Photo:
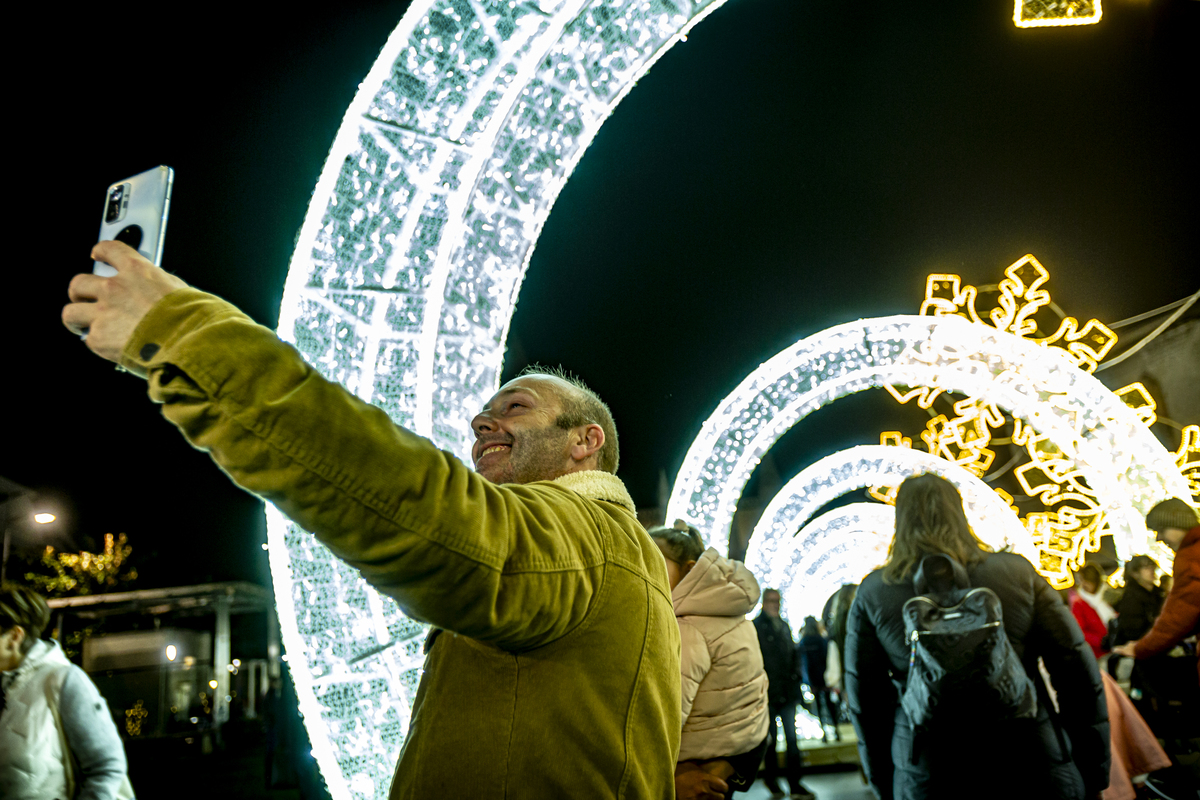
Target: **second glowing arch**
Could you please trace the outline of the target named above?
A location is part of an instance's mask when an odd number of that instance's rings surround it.
[[[724,549],[737,502],[757,463],[781,435],[816,409],[846,395],[882,386],[935,387],[992,402],[1046,436],[1075,462],[1104,501],[1104,510],[1121,557],[1148,550],[1150,542],[1142,518],[1155,503],[1170,496],[1191,496],[1173,458],[1124,402],[1088,373],[1077,368],[1058,351],[1005,332],[956,317],[898,316],[863,320],[830,328],[800,341],[760,366],[717,406],[688,451],[672,492],[666,518],[686,517],[710,532],[714,545]],[[750,546],[770,555],[778,548],[782,529],[770,528]],[[797,519],[791,535],[806,521]]]

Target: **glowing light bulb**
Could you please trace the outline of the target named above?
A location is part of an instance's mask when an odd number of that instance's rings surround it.
[[[175,645],[168,645],[165,650],[166,658],[171,662],[175,661],[177,654],[177,649]]]
[[[53,513],[38,513],[33,516],[35,521],[40,524],[47,524],[55,521],[56,517]]]

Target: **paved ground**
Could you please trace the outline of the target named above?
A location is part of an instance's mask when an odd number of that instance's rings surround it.
[[[817,796],[818,800],[874,800],[874,796],[863,782],[858,769],[851,771],[814,774],[806,775],[803,779],[804,785]],[[768,800],[772,796],[761,781],[757,781],[746,794],[734,796],[748,800]]]
[[[842,740],[827,743],[817,740],[801,740],[800,745],[806,766],[806,773],[802,779],[805,786],[817,796],[818,800],[874,800],[874,796],[864,782],[858,765],[857,742],[852,724],[841,724],[839,728]],[[734,797],[748,800],[767,800],[772,796],[761,780],[755,783],[747,793]]]
[[[267,764],[265,739],[258,730],[247,728],[240,733],[231,729],[222,747],[206,746],[202,738],[139,740],[127,743],[130,780],[141,799],[167,798],[181,800],[328,800],[311,760],[305,740],[296,750],[290,764],[274,764],[275,784],[284,783],[289,787],[268,789],[266,780]],[[803,742],[806,762],[820,764],[810,768],[802,781],[821,800],[873,800],[873,796],[863,783],[854,758],[853,730],[844,725],[842,744],[825,746],[816,741]],[[767,800],[772,797],[762,781],[757,781],[747,793],[734,796],[746,800]]]
[[[266,785],[266,749],[261,738],[228,742],[224,750],[215,748],[206,754],[198,740],[188,743],[182,740],[144,740],[127,743],[130,779],[139,800],[151,800],[155,798],[223,800],[323,800],[321,795],[310,792],[304,795],[297,787],[298,783],[289,777],[290,788],[268,789]]]

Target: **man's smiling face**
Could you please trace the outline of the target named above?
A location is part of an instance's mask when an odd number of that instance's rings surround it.
[[[509,382],[490,400],[485,408],[471,423],[476,439],[471,452],[477,473],[495,483],[527,483],[540,480],[550,480],[571,471],[569,432],[557,426],[556,419],[563,409],[559,392],[571,390],[568,385],[550,376],[528,375]]]

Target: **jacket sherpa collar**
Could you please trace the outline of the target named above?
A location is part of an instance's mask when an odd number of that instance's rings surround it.
[[[621,506],[636,515],[636,508],[622,481],[613,474],[598,470],[571,473],[555,478],[554,482],[589,499],[610,502]]]

